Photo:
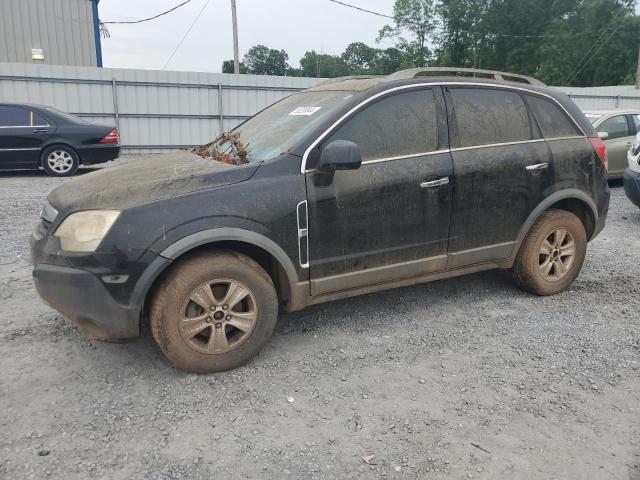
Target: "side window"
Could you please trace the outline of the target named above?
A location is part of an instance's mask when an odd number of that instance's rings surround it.
[[[31,122],[31,126],[36,127],[40,127],[47,126],[49,125],[48,121],[38,114],[34,112],[30,112]]]
[[[607,140],[631,136],[631,131],[630,133],[626,117],[625,115],[617,115],[606,120],[595,129],[599,132],[605,132],[609,134]]]
[[[345,123],[324,142],[325,145],[335,140],[348,140],[357,143],[361,150],[363,161],[405,156],[413,154],[424,153],[436,150],[437,146],[437,124],[435,100],[432,90],[417,90],[398,94],[383,99],[367,107]]]
[[[540,97],[528,95],[526,98],[528,103],[545,138],[558,138],[575,136],[581,134],[569,118],[555,105],[550,101]]]
[[[30,126],[31,124],[30,111],[21,107],[9,106],[0,106],[0,127],[17,127]]]
[[[633,121],[637,132],[640,132],[640,115],[636,114],[632,114],[634,115],[631,115]]]
[[[532,134],[528,112],[523,100],[518,93],[503,90],[471,88],[452,88],[450,92],[457,123],[460,146],[464,147],[531,140]]]

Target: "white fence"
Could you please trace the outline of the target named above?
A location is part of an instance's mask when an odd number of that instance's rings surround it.
[[[286,77],[100,68],[0,63],[0,101],[33,103],[49,105],[95,122],[116,125],[120,130],[124,153],[160,151],[189,147],[205,143],[279,99],[318,83],[322,79]]]

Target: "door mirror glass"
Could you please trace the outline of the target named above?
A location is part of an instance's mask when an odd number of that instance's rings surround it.
[[[609,136],[609,134],[610,133],[601,131],[599,132],[598,133],[598,137],[602,140],[607,140]]]
[[[344,140],[336,140],[323,147],[317,168],[317,171],[327,173],[333,172],[336,170],[355,170],[360,168],[362,161],[362,157],[360,149],[356,143]]]

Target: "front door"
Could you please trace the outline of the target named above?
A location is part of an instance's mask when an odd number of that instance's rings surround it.
[[[607,148],[608,166],[609,176],[614,177],[621,176],[624,172],[627,166],[627,153],[630,148],[634,138],[634,127],[627,115],[616,115],[605,120],[596,127],[597,132],[605,132],[609,135],[605,141]]]
[[[36,113],[26,108],[12,105],[0,105],[0,169],[25,168],[34,168],[39,166],[42,143],[52,134],[55,127],[51,126],[46,120]]]
[[[405,278],[445,268],[450,214],[450,193],[449,181],[452,174],[452,163],[449,151],[443,98],[440,89],[416,89],[393,94],[369,104],[349,118],[322,143],[319,150],[336,139],[354,141],[361,148],[363,163],[360,169],[351,171],[337,171],[329,185],[320,185],[318,173],[307,172],[309,227],[309,258],[312,296]]]

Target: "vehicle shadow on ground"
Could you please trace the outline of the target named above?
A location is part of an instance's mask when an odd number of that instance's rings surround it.
[[[72,178],[75,176],[80,176],[92,172],[99,170],[99,168],[91,167],[80,167],[76,173],[72,176],[68,177],[50,177],[43,169],[37,170],[0,170],[0,177],[18,177],[27,178],[31,177],[36,178]]]

